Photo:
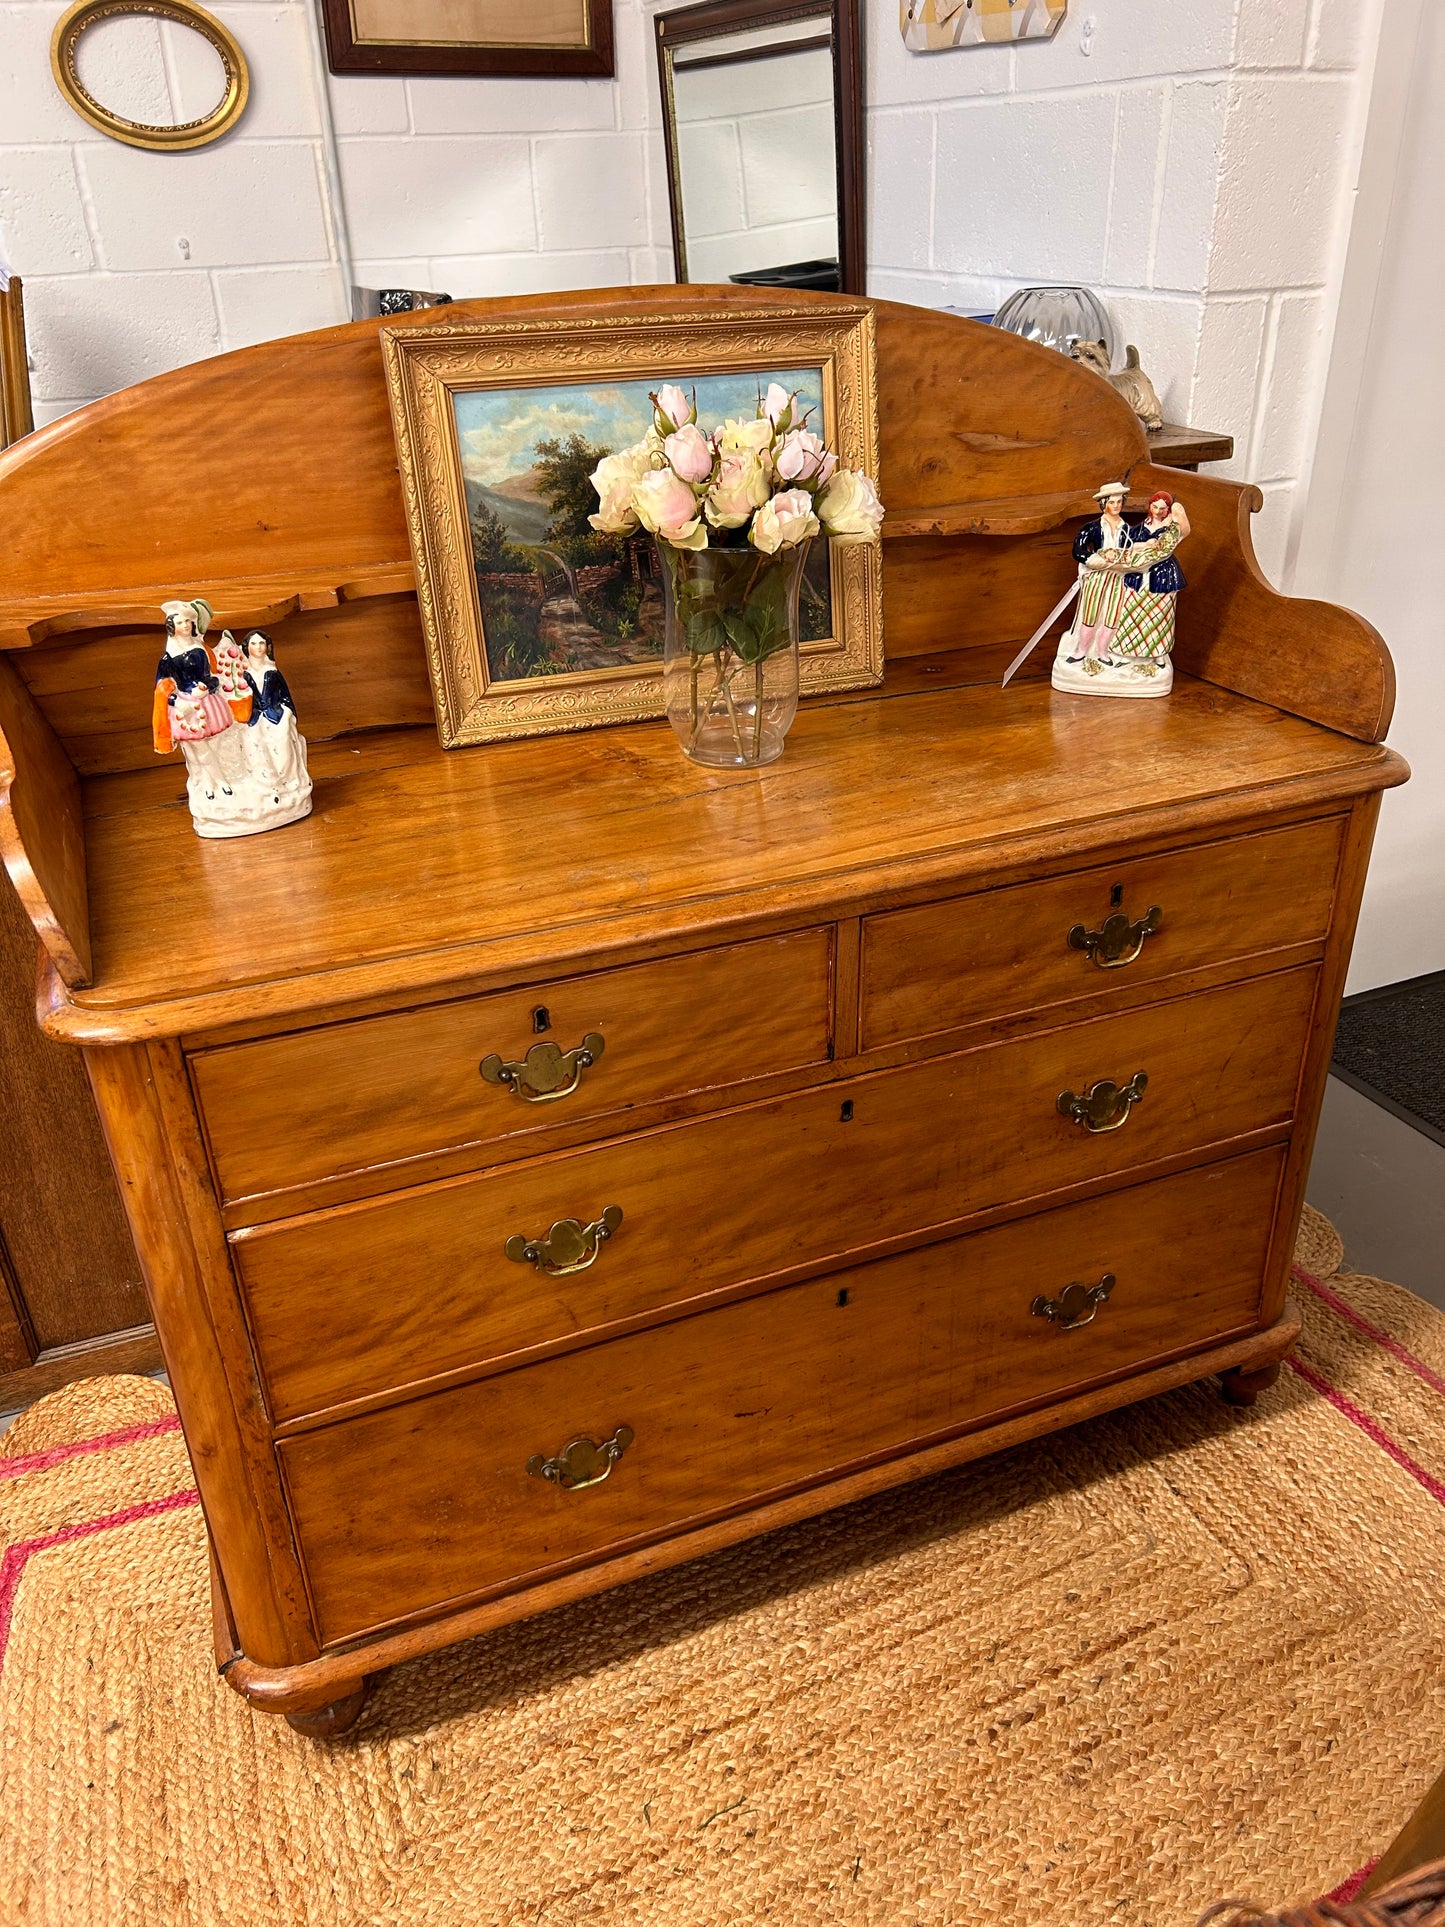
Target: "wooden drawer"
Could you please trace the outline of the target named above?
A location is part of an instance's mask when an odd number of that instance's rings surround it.
[[[197,1053],[190,1065],[222,1194],[230,1201],[469,1144],[481,1151],[564,1121],[595,1119],[613,1129],[628,1108],[686,1092],[737,1084],[754,1075],[826,1062],[831,1050],[831,927],[660,961]],[[538,1103],[481,1078],[478,1064],[491,1053],[517,1063],[540,1041],[553,1040],[568,1051],[590,1032],[601,1033],[606,1048],[568,1096]]]
[[[1174,974],[1325,937],[1331,915],[1343,819],[1322,821],[863,919],[860,1034],[864,1049],[1095,996],[1110,990],[1142,988]],[[1067,940],[1075,925],[1096,932],[1121,909],[1127,921],[1141,919],[1156,905],[1163,919],[1130,962],[1106,967]]]
[[[323,1639],[330,1642],[656,1536],[973,1424],[991,1413],[1045,1399],[1255,1327],[1282,1154],[1272,1149],[781,1290],[283,1441],[278,1448]],[[567,1491],[526,1473],[531,1455],[554,1456],[579,1434],[601,1443],[627,1425],[636,1436],[603,1484]],[[1067,1331],[1030,1312],[1034,1299],[1110,1273],[1117,1281],[1088,1325]]]
[[[834,1261],[1001,1206],[1283,1124],[1290,1118],[1318,972],[1309,967],[959,1055],[945,1057],[389,1199],[236,1234],[233,1246],[272,1412],[284,1420],[807,1264]],[[561,1217],[592,1221],[613,1204],[625,1217],[589,1269],[558,1279],[508,1259],[503,1246],[514,1233],[537,1239]],[[1121,1083],[1146,1070],[1149,1088],[1121,1128],[1093,1135],[1059,1115],[1057,1095],[1108,1077]]]

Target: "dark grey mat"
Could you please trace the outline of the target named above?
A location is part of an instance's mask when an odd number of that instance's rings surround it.
[[[1445,975],[1443,971],[1347,998],[1343,1005],[1335,1044],[1333,1068],[1336,1074],[1426,1134],[1445,1143]]]

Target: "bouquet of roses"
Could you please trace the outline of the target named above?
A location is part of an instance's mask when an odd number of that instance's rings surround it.
[[[670,382],[652,396],[655,420],[641,442],[603,459],[590,478],[599,498],[599,512],[589,519],[599,532],[625,536],[644,529],[676,550],[748,544],[768,556],[803,543],[822,532],[835,541],[876,540],[884,513],[873,482],[860,471],[840,468],[837,458],[807,426],[796,397],[772,382],[753,420],[728,419],[706,434],[697,425],[696,398]]]

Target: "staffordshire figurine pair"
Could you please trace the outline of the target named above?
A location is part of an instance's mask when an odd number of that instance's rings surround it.
[[[1072,550],[1079,567],[1078,606],[1073,623],[1060,640],[1052,673],[1053,687],[1073,693],[1145,698],[1166,696],[1171,688],[1177,595],[1186,583],[1174,552],[1189,533],[1188,514],[1169,492],[1158,489],[1150,498],[1144,520],[1131,523],[1123,515],[1127,492],[1125,484],[1111,481],[1095,492],[1101,513],[1080,530]]]
[[[243,649],[227,629],[213,648],[203,641],[214,612],[202,598],[164,603],[167,642],[156,673],[153,706],[153,747],[163,756],[179,746],[187,767],[187,797],[196,834],[210,838],[246,836],[295,821],[309,814],[313,801],[304,739],[299,732],[293,698],[275,662],[271,640],[260,630],[250,632]]]

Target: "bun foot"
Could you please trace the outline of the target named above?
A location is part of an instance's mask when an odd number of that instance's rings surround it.
[[[1253,1406],[1260,1393],[1274,1384],[1279,1377],[1281,1365],[1277,1362],[1254,1370],[1232,1369],[1220,1374],[1222,1395],[1226,1401],[1235,1406]]]
[[[332,1739],[343,1735],[355,1724],[370,1694],[372,1681],[367,1677],[353,1692],[317,1708],[284,1715],[289,1726],[301,1734],[314,1739]]]

